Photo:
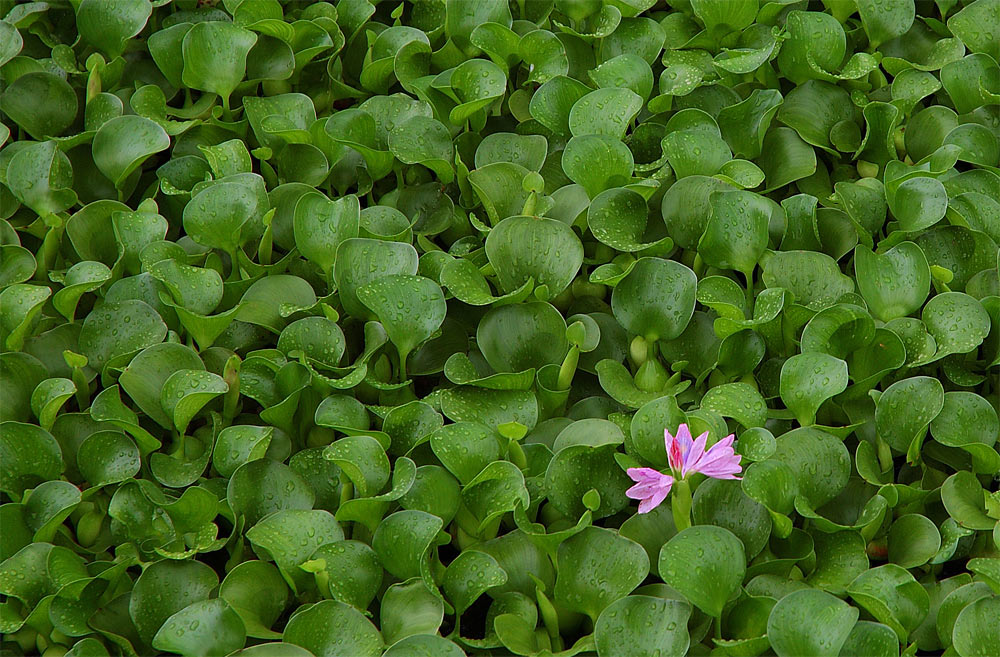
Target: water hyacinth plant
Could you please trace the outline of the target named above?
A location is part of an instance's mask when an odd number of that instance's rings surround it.
[[[668,429],[664,430],[666,451],[671,474],[665,474],[651,468],[644,467],[627,469],[627,475],[637,483],[626,491],[626,496],[640,501],[638,513],[647,513],[664,501],[676,484],[676,488],[672,507],[675,525],[679,530],[690,526],[691,491],[687,478],[689,474],[701,474],[718,479],[739,480],[741,456],[736,454],[733,448],[734,435],[730,434],[706,450],[708,430],[693,440],[687,423],[681,423],[674,437]]]
[[[454,657],[484,655],[539,657],[1000,655],[1000,0],[7,0],[0,0],[0,654],[15,656]]]

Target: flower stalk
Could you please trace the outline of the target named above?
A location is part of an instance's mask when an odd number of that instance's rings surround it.
[[[689,481],[686,479],[675,480],[673,491],[673,495],[671,501],[671,510],[675,526],[678,532],[683,530],[691,526],[692,495]]]

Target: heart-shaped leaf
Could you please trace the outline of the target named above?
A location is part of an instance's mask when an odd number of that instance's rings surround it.
[[[563,542],[559,548],[559,561],[563,566],[556,581],[554,592],[555,600],[570,609],[584,613],[596,620],[609,605],[627,595],[644,579],[649,567],[648,559],[640,545],[610,530],[594,527],[590,527]],[[603,587],[593,587],[589,583],[602,579]]]
[[[612,307],[616,318],[631,333],[640,335],[651,341],[676,338],[682,333],[693,315],[696,290],[696,277],[692,271],[678,262],[656,258],[641,258],[627,276],[615,287],[612,297]]]

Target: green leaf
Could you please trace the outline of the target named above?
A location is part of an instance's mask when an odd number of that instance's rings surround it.
[[[214,599],[196,602],[171,615],[157,632],[152,641],[153,647],[160,650],[195,656],[203,656],[228,652],[242,647],[246,639],[246,632],[242,621],[237,613],[224,600]]]
[[[184,63],[182,77],[184,84],[200,90],[214,93],[222,97],[224,104],[228,109],[229,98],[246,73],[247,56],[259,37],[255,33],[226,22],[217,21],[197,22],[183,37],[182,50]]]
[[[612,456],[615,446],[623,439],[619,434],[615,443],[601,445],[575,444],[554,446],[557,453],[549,462],[545,474],[545,487],[551,505],[568,518],[580,517],[589,507],[584,501],[585,494],[595,489],[600,496],[600,505],[590,509],[596,519],[609,516],[625,508],[629,502],[623,491],[629,486],[629,480],[615,462]],[[594,435],[587,438],[595,439]],[[590,428],[584,430],[589,433]]]
[[[229,386],[222,377],[210,372],[194,369],[196,370],[180,370],[173,373],[164,381],[161,393],[161,404],[167,415],[173,419],[173,423],[178,432],[184,433],[190,420],[210,401],[229,390]]]
[[[505,513],[512,511],[519,506],[526,507],[529,502],[529,495],[525,486],[523,473],[510,461],[496,461],[485,468],[462,489],[463,503],[478,523],[473,525],[476,534],[483,534],[489,526],[496,524]]]
[[[216,469],[224,476],[231,476],[238,467],[250,461],[262,458],[268,450],[274,431],[273,427],[264,427],[241,425],[224,428],[218,435],[213,453],[213,463]]]
[[[454,157],[454,149],[448,129],[441,123],[431,118],[416,116],[396,126],[389,135],[388,143],[389,149],[397,159],[406,164],[422,164],[436,173],[443,184],[449,184],[454,176],[452,164]]]
[[[700,176],[695,175],[683,178],[669,187],[663,196],[661,211],[669,234],[679,246],[689,249],[695,248],[711,217],[712,207],[710,201],[711,196],[714,192],[732,189],[728,184],[714,177]]]
[[[468,54],[474,54],[476,50],[469,41],[470,36],[475,28],[483,23],[494,22],[510,28],[512,20],[510,9],[506,3],[499,0],[491,0],[473,5],[457,0],[449,0],[446,4],[446,16],[445,29],[446,33],[458,47],[462,49]]]
[[[970,471],[959,471],[947,478],[940,489],[942,502],[949,515],[962,526],[974,530],[991,530],[995,525],[996,520],[986,514],[985,492],[977,479]]]
[[[80,444],[76,457],[76,461],[81,474],[90,485],[96,487],[122,482],[134,477],[140,470],[140,452],[134,441],[124,434],[117,431],[105,431],[94,432]]]
[[[562,167],[568,177],[574,182],[584,187],[589,197],[593,198],[606,189],[621,186],[629,182],[634,168],[634,160],[631,152],[620,140],[604,135],[592,135],[573,136],[563,150]]]
[[[831,152],[834,146],[831,142],[832,132],[839,122],[853,120],[854,110],[848,92],[838,86],[818,80],[810,80],[788,92],[777,114],[778,120],[795,130],[805,142]]]
[[[687,326],[693,314],[696,294],[696,277],[692,271],[678,262],[656,258],[641,258],[630,273],[615,287],[612,297],[612,306],[616,319],[631,333],[640,335],[651,341],[662,339],[670,340],[679,336]]]
[[[283,634],[283,641],[306,648],[315,657],[346,657],[350,655],[361,657],[376,657],[382,653],[383,641],[378,631],[361,612],[341,602],[333,600],[324,600],[302,609],[290,619]]]
[[[958,447],[968,452],[973,460],[973,466],[976,471],[990,472],[1000,465],[1000,457],[993,447],[1000,432],[1000,421],[997,416],[997,411],[982,397],[972,392],[958,391],[945,392],[943,405],[939,414],[931,421],[930,428],[932,437],[938,442],[949,447]]]
[[[132,358],[119,377],[119,383],[140,410],[165,428],[173,427],[173,419],[161,408],[161,391],[166,380],[177,371],[184,370],[204,369],[204,365],[194,350],[179,344],[167,342],[153,345],[148,347]]]
[[[144,117],[128,115],[115,118],[104,123],[94,136],[93,147],[94,160],[100,171],[112,181],[120,189],[132,173],[136,170],[150,157],[170,147],[170,138],[161,126]]]
[[[813,586],[841,596],[848,585],[861,573],[868,569],[869,561],[864,538],[858,533],[853,531],[840,531],[830,534],[819,532],[813,534],[817,563],[817,567],[809,576],[807,582]]]
[[[722,135],[736,156],[754,159],[760,155],[765,137],[772,119],[784,100],[779,91],[772,89],[755,89],[745,100],[722,109],[716,119]]]
[[[807,589],[794,592],[780,599],[771,611],[767,621],[767,634],[774,650],[781,657],[804,654],[834,656],[839,655],[858,618],[858,610],[828,593],[813,589]]]
[[[745,191],[715,192],[708,199],[713,212],[698,243],[698,251],[707,264],[723,269],[734,269],[749,276],[767,246],[768,236],[768,223],[771,215],[770,208],[762,196]]]
[[[219,589],[219,599],[224,600],[241,617],[248,637],[278,639],[281,635],[270,629],[283,611],[290,597],[290,591],[276,567],[268,562],[257,560],[250,560],[237,565],[224,578]]]
[[[353,482],[360,495],[365,497],[377,495],[389,480],[390,465],[382,445],[374,438],[364,435],[345,436],[324,449],[324,458],[333,461]]]
[[[452,124],[460,125],[504,96],[506,89],[507,78],[503,71],[492,62],[480,59],[470,59],[459,65],[451,74],[449,82],[458,103],[451,111],[448,118]]]
[[[771,521],[766,508],[748,496],[742,489],[738,482],[710,479],[697,486],[693,500],[693,522],[699,525],[707,525],[718,526],[728,530],[738,537],[743,544],[748,557],[751,558],[760,552],[766,544],[771,531]]]
[[[383,570],[374,551],[367,544],[356,541],[337,541],[320,547],[312,555],[310,560],[300,567],[316,573],[317,582],[325,593],[334,599],[352,606],[361,611],[366,610],[380,588],[383,576]],[[326,584],[320,584],[321,579]]]
[[[629,125],[642,107],[642,98],[628,89],[614,87],[595,90],[582,97],[574,103],[569,113],[568,124],[572,136],[591,135],[605,135],[622,140]]]
[[[167,259],[155,263],[150,269],[150,274],[165,286],[179,306],[196,314],[207,315],[217,307],[223,296],[223,284],[221,276],[213,269],[193,267],[179,263],[175,260]]]
[[[41,426],[46,429],[51,429],[58,413],[65,402],[76,393],[76,385],[70,380],[62,378],[51,378],[39,383],[31,395],[31,403],[32,409],[38,419]]]
[[[48,137],[58,137],[70,127],[76,118],[78,111],[78,101],[72,87],[62,78],[49,72],[39,71],[27,73],[10,82],[0,97],[0,109],[16,124],[37,140],[42,140]],[[20,34],[14,31],[17,37],[10,42],[15,43],[21,39]]]
[[[329,276],[336,259],[337,249],[346,239],[358,237],[361,211],[357,197],[351,195],[332,201],[319,192],[308,192],[300,197],[295,205],[294,216],[295,243],[300,252],[309,260],[317,264]]]
[[[79,343],[91,366],[99,368],[115,363],[145,348],[161,342],[166,335],[167,327],[156,311],[144,302],[136,300],[128,300],[117,303],[105,303],[98,309],[90,313],[84,321],[80,332]]]
[[[683,530],[665,544],[659,554],[658,571],[664,581],[683,595],[696,607],[710,616],[720,616],[724,605],[740,588],[746,569],[746,556],[742,542],[725,528],[709,525],[697,525]]]
[[[124,51],[128,40],[139,34],[146,25],[152,11],[152,5],[144,0],[129,2],[105,3],[98,0],[82,0],[76,7],[76,25],[81,37],[93,46],[100,49],[111,58],[121,55]]]
[[[558,557],[561,565],[554,589],[554,599],[566,608],[586,614],[596,621],[608,606],[627,595],[644,579],[649,569],[648,558],[640,545],[611,530],[594,527],[589,527],[565,541],[559,546]],[[601,586],[595,587],[592,582],[601,580]]]
[[[60,526],[79,505],[81,501],[81,491],[74,485],[64,481],[55,480],[44,482],[32,490],[24,499],[24,517],[26,525],[34,532],[33,540],[37,542],[51,542]]]
[[[852,599],[870,613],[879,621],[887,625],[895,631],[900,641],[904,642],[912,631],[922,622],[929,610],[929,600],[927,592],[913,577],[909,572],[895,564],[888,564],[863,572],[849,585],[847,590]]]
[[[873,48],[885,42],[905,34],[913,23],[915,14],[915,4],[906,0],[895,0],[891,2],[876,2],[872,0],[859,0],[858,9],[862,23]]]
[[[540,217],[517,216],[504,219],[491,230],[486,240],[486,252],[496,272],[504,291],[510,293],[522,286],[530,277],[539,286],[547,286],[550,296],[556,296],[569,286],[579,269],[584,257],[583,246],[571,228],[562,222]]]
[[[353,238],[343,241],[338,248],[333,273],[334,279],[340,291],[341,301],[349,314],[358,317],[371,317],[371,312],[360,300],[357,295],[359,289],[381,277],[396,274],[416,275],[417,271],[417,254],[415,249],[408,244],[360,238]]]
[[[63,281],[64,287],[53,295],[53,306],[70,321],[74,320],[76,309],[82,296],[87,293],[95,291],[112,278],[112,271],[103,263],[91,261],[83,261],[74,265],[67,270]]]
[[[819,312],[806,324],[801,337],[802,352],[823,352],[842,359],[867,346],[875,339],[876,331],[875,322],[863,307],[848,304],[837,304]]]
[[[908,514],[897,518],[890,528],[888,538],[888,551],[889,561],[905,568],[914,568],[922,565],[931,559],[938,551],[941,545],[941,537],[936,525],[925,516],[917,514]]]
[[[785,361],[781,368],[780,377],[781,398],[787,408],[793,412],[801,425],[814,424],[817,412],[824,402],[845,390],[848,384],[848,368],[846,362],[828,354],[814,352],[798,354]]]
[[[311,510],[285,509],[266,516],[247,531],[246,536],[260,556],[274,561],[293,590],[297,589],[306,574],[296,568],[307,560],[323,544],[344,540],[343,531],[334,516],[327,511],[318,509]]]
[[[519,165],[530,171],[540,171],[545,162],[548,147],[546,138],[540,135],[522,135],[513,133],[497,132],[484,137],[477,147],[475,153],[475,168],[481,168],[497,162],[507,162]]]
[[[70,161],[58,148],[52,140],[30,145],[14,153],[10,158],[6,183],[15,198],[42,216],[67,210],[78,201],[77,194],[71,189],[73,173]]]
[[[205,246],[221,249],[232,254],[250,235],[252,223],[258,212],[260,199],[257,191],[246,185],[234,181],[224,182],[220,181],[209,186],[195,196],[184,208],[183,219],[184,228],[196,242]]]
[[[947,193],[942,183],[934,178],[920,176],[906,180],[897,187],[892,195],[888,196],[890,209],[903,231],[915,232],[928,228],[944,217],[948,204]]]
[[[443,414],[454,422],[477,422],[493,428],[509,422],[516,422],[530,428],[537,424],[539,413],[538,401],[533,393],[522,390],[494,390],[477,388],[473,386],[461,386],[443,391],[441,398],[441,405]]]
[[[311,308],[317,301],[315,292],[310,284],[302,278],[286,274],[278,274],[260,278],[248,287],[240,299],[237,319],[266,328],[276,333],[281,333],[290,322],[287,318],[288,314],[285,310],[291,308],[293,312],[305,308]]]
[[[161,560],[147,566],[136,581],[128,603],[128,613],[142,641],[149,644],[160,629],[171,616],[193,603],[208,599],[210,593],[218,584],[218,577],[212,569],[200,562],[188,560],[181,561]]]
[[[917,376],[898,381],[887,388],[878,399],[875,414],[876,431],[880,437],[896,450],[906,452],[914,441],[921,443],[928,426],[943,408],[945,398],[942,384],[935,379],[924,376]]]
[[[438,330],[444,320],[447,309],[442,290],[433,280],[418,276],[392,275],[379,278],[356,291],[359,300],[376,315],[399,352],[401,366],[405,373],[405,364],[408,354]]]
[[[532,117],[554,133],[566,136],[570,136],[569,117],[570,111],[576,102],[591,90],[585,84],[569,77],[561,76],[555,76],[540,86],[532,95],[529,105],[529,111]]]
[[[899,642],[893,630],[884,624],[870,621],[858,621],[855,625],[841,651],[847,654],[865,654],[884,655],[888,657],[894,657],[899,654],[900,650]]]
[[[773,459],[787,465],[798,484],[791,488],[808,501],[814,508],[818,508],[836,497],[844,488],[848,481],[851,470],[849,453],[843,442],[831,434],[812,427],[800,427],[778,437],[776,450]],[[782,485],[781,475],[776,475],[775,484]],[[751,491],[746,490],[752,497],[756,497]]]
[[[617,250],[624,251],[639,251],[653,244],[644,240],[647,229],[647,218],[648,210],[645,198],[639,193],[626,188],[616,188],[604,191],[594,199],[587,211],[587,222],[594,236],[603,243]]]
[[[498,372],[518,372],[531,368],[540,368],[548,364],[559,364],[570,347],[566,339],[566,322],[553,306],[542,301],[530,303],[505,305],[490,310],[482,319],[477,329],[476,337],[479,347],[490,366]]]
[[[435,538],[442,527],[441,519],[425,512],[413,510],[402,510],[394,513],[381,522],[376,530],[372,539],[372,546],[386,570],[393,575],[404,580],[414,577],[420,577],[427,567],[427,556]]]
[[[782,127],[778,127],[766,132],[761,147],[761,154],[755,162],[765,175],[765,192],[769,192],[812,175],[817,171],[816,153],[793,129]]]
[[[435,635],[444,619],[444,602],[432,592],[421,579],[415,578],[402,583],[397,583],[390,586],[383,595],[380,613],[381,631],[387,643],[393,644],[406,637],[416,635]]]
[[[1000,648],[1000,634],[990,619],[994,617],[1000,607],[997,596],[982,598],[970,604],[961,611],[956,619],[952,636],[954,647],[960,656],[977,656],[986,655]]]
[[[931,275],[923,251],[913,242],[901,242],[882,254],[875,253],[860,245],[854,251],[856,276],[859,290],[875,316],[884,322],[909,315],[922,306],[930,289]]]
[[[947,22],[948,29],[962,41],[969,50],[975,53],[984,53],[990,55],[995,61],[1000,59],[1000,47],[995,34],[998,23],[998,18],[995,5],[987,0],[981,0],[968,4],[961,10],[951,16]]]
[[[955,353],[967,353],[981,344],[989,331],[989,317],[981,303],[968,295],[960,292],[948,292],[936,295],[924,306],[921,316],[929,334],[934,338],[937,344],[936,358]]]
[[[430,445],[439,461],[464,484],[470,481],[489,464],[497,459],[500,453],[500,444],[487,428],[473,423],[458,422],[438,428],[430,435]]]
[[[566,47],[555,34],[543,29],[537,29],[523,35],[519,41],[517,53],[527,68],[529,73],[527,81],[537,83],[544,83],[558,76],[567,75],[570,63]]]
[[[295,321],[282,329],[277,342],[277,349],[292,359],[304,356],[311,362],[327,367],[335,367],[340,363],[346,347],[344,334],[337,323],[324,317],[306,317]]]
[[[315,499],[315,494],[305,479],[288,466],[270,459],[264,458],[246,463],[235,471],[229,481],[227,488],[227,500],[235,516],[245,515],[246,525],[252,527],[262,518],[274,512],[287,509],[312,509]]]
[[[802,84],[808,79],[820,77],[814,67],[824,71],[837,70],[844,59],[846,51],[846,38],[842,27],[838,20],[829,14],[813,11],[791,11],[786,18],[786,27],[790,36],[783,44],[777,59],[778,66],[782,73],[795,84]]]
[[[460,615],[474,603],[487,590],[505,584],[507,580],[507,574],[500,566],[496,559],[487,553],[475,551],[464,551],[446,569],[442,585],[445,594],[455,607],[456,613]]]
[[[393,644],[383,655],[390,657],[461,657],[466,654],[458,645],[446,639],[432,635],[423,634],[409,636]]]
[[[776,252],[762,262],[764,283],[768,287],[782,287],[793,294],[796,301],[805,305],[814,310],[820,310],[833,304],[844,295],[854,291],[854,281],[841,273],[835,260],[823,253],[796,250]]]
[[[11,59],[19,53],[23,46],[23,39],[17,29],[10,22],[4,21],[0,25],[0,31],[3,35],[3,43],[5,44],[2,51],[0,51],[0,66],[7,63]]]
[[[606,657],[624,652],[631,654],[685,654],[691,640],[686,626],[691,613],[691,607],[680,600],[670,600],[642,595],[632,595],[620,599],[605,608],[595,624],[595,640],[599,657]]]

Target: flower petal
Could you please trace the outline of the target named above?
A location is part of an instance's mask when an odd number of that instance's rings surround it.
[[[693,443],[684,461],[684,465],[682,471],[682,476],[686,476],[690,472],[700,472],[699,465],[705,455],[705,446],[707,441],[708,433],[707,431],[700,435]]]
[[[659,490],[652,496],[640,502],[638,509],[638,513],[642,514],[647,513],[663,502],[670,490],[672,483]]]
[[[686,423],[681,423],[678,427],[676,436],[670,434],[668,429],[664,429],[665,443],[669,464],[671,468],[674,472],[681,472],[685,464],[689,458],[690,451],[693,443],[689,427]]]
[[[732,446],[734,436],[730,435],[713,445],[703,456],[696,465],[696,471],[711,477],[723,479],[737,479],[734,475],[740,473],[742,469],[740,464],[741,456],[736,454]]]
[[[644,467],[638,468],[627,468],[626,474],[635,481],[640,483],[651,482],[659,482],[665,475],[655,469]]]
[[[626,491],[626,496],[632,499],[640,500],[639,513],[646,513],[660,504],[666,497],[671,489],[674,480],[672,476],[664,474],[651,468],[629,468],[626,473],[637,483]]]
[[[640,500],[652,495],[663,487],[657,483],[638,483],[626,490],[626,496],[632,499]]]
[[[667,454],[669,466],[675,472],[679,471],[683,461],[681,449],[679,444],[671,433],[670,435],[668,428],[664,430],[666,452]]]

